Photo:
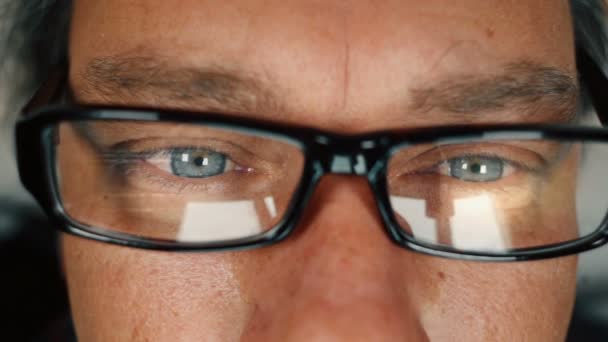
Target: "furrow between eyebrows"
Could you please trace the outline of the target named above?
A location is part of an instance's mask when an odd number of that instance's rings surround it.
[[[579,87],[576,78],[567,72],[556,68],[529,61],[522,61],[507,64],[501,72],[487,75],[480,75],[466,74],[451,76],[440,80],[431,85],[421,87],[410,90],[411,100],[409,110],[424,113],[436,110],[443,112],[462,115],[464,119],[468,117],[472,119],[477,116],[512,108],[516,110],[528,110],[543,107],[554,110],[556,119],[560,121],[569,121],[575,117],[579,95]]]

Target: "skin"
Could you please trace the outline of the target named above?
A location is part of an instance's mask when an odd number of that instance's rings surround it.
[[[386,237],[370,189],[363,178],[331,175],[322,179],[293,237],[270,248],[231,253],[183,254],[146,251],[108,245],[70,236],[63,238],[63,257],[76,329],[80,341],[564,341],[575,292],[576,257],[570,257],[534,262],[499,264],[456,261],[421,255],[397,247]],[[213,65],[263,76],[280,96],[281,105],[264,111],[241,111],[241,115],[266,118],[288,124],[305,124],[341,133],[367,132],[371,130],[462,123],[464,117],[434,109],[424,112],[404,111],[412,101],[413,90],[449,75],[484,75],[504,70],[505,64],[523,59],[539,62],[575,75],[573,40],[567,1],[546,0],[507,2],[502,0],[358,1],[184,1],[75,1],[70,47],[70,80],[76,99],[81,102],[155,106],[233,112],[227,105],[205,101],[168,99],[153,94],[102,90],[86,76],[87,65],[100,56],[154,56],[175,65],[203,68]],[[504,110],[494,110],[465,121],[479,123],[557,120],[547,110],[526,118],[505,116]],[[567,214],[550,218],[555,221],[572,220]],[[556,182],[564,177],[558,173],[553,178]]]

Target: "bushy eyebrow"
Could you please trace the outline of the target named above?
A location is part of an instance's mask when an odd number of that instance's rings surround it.
[[[405,106],[401,115],[417,117],[436,122],[457,123],[494,120],[492,113],[512,108],[512,118],[503,118],[507,121],[526,121],[526,115],[537,115],[541,111],[550,112],[550,121],[569,121],[575,118],[579,91],[577,79],[564,70],[530,61],[517,61],[506,65],[493,73],[475,74],[453,74],[440,77],[432,82],[404,91]],[[98,95],[112,99],[127,95],[131,98],[148,98],[153,95],[160,104],[165,100],[195,105],[202,104],[206,110],[229,111],[262,115],[276,120],[287,114],[288,105],[281,102],[282,97],[278,92],[280,88],[272,83],[263,73],[254,74],[218,66],[195,67],[174,65],[165,58],[157,56],[132,56],[116,55],[95,58],[87,64],[82,74],[88,88]]]
[[[566,72],[556,68],[529,61],[522,61],[514,63],[510,63],[497,73],[486,75],[453,75],[438,81],[431,85],[413,89],[409,92],[411,99],[409,109],[416,112],[427,113],[434,110],[442,112],[452,113],[464,119],[468,116],[478,116],[488,112],[495,112],[507,109],[532,110],[538,108],[547,107],[555,110],[555,115],[565,120],[571,119],[575,115],[579,93],[579,87],[575,77]]]
[[[163,100],[196,103],[205,103],[205,107],[210,108],[216,107],[225,110],[240,112],[277,111],[280,104],[275,100],[279,98],[272,93],[269,86],[260,75],[251,75],[240,71],[230,70],[220,66],[208,66],[201,68],[174,66],[164,58],[156,56],[119,56],[98,57],[92,60],[86,65],[82,76],[86,83],[85,93],[92,90],[96,95],[113,99],[127,94],[132,98],[148,98],[153,95],[161,104]]]

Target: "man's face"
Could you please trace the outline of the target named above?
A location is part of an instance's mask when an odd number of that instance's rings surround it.
[[[375,130],[469,123],[548,122],[561,120],[558,109],[545,102],[531,115],[498,106],[470,113],[439,103],[435,106],[416,105],[430,85],[442,84],[442,79],[481,79],[507,75],[514,66],[537,64],[575,74],[571,20],[567,1],[547,0],[508,2],[502,0],[356,1],[200,1],[75,1],[70,49],[70,78],[75,96],[80,102],[181,108],[198,111],[210,110],[272,120],[287,124],[303,124],[341,133],[357,133]],[[576,257],[535,262],[496,264],[448,260],[409,252],[391,243],[383,230],[370,188],[363,178],[333,175],[322,179],[294,235],[275,246],[250,251],[190,254],[155,252],[114,246],[66,236],[63,241],[64,260],[77,334],[82,341],[451,341],[563,341],[574,300]],[[164,89],[176,69],[218,70],[265,85],[263,92],[238,94],[239,101],[218,101],[207,97],[175,96],[176,76],[169,89]],[[149,79],[130,83],[130,70]],[[145,74],[147,65],[162,72]],[[115,78],[98,77],[102,74],[116,73]]]

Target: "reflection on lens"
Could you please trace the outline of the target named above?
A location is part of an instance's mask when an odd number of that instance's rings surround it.
[[[55,148],[57,181],[62,203],[67,214],[76,221],[102,231],[124,233],[143,238],[194,243],[204,243],[244,239],[263,234],[275,226],[283,217],[300,180],[305,159],[299,148],[284,140],[217,127],[185,124],[127,121],[80,121],[62,123],[57,126],[58,138]]]
[[[388,184],[391,204],[395,218],[405,233],[422,242],[449,247],[466,252],[505,252],[515,249],[539,247],[575,240],[593,233],[599,228],[606,215],[607,201],[602,195],[608,192],[608,183],[601,180],[599,174],[608,174],[608,146],[600,143],[582,143],[574,141],[532,140],[476,140],[469,143],[431,144],[398,149],[390,159],[388,170]]]

